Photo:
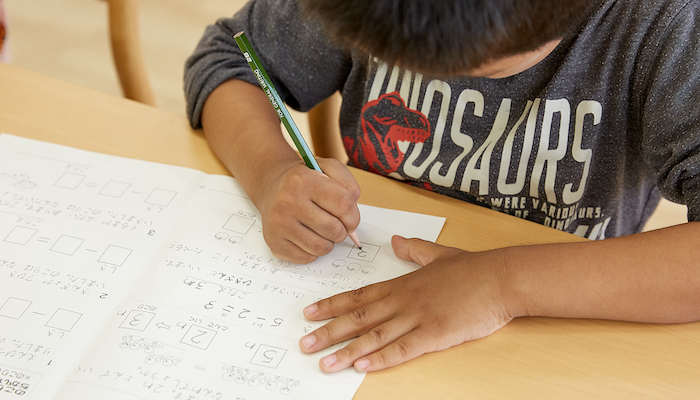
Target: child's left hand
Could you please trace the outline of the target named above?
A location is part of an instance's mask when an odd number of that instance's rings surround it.
[[[513,319],[509,309],[505,277],[505,265],[502,257],[494,257],[494,252],[472,253],[416,239],[406,239],[394,235],[392,242],[395,253],[400,258],[420,264],[423,268],[392,280],[371,285],[354,291],[342,293],[308,306],[303,312],[310,321],[339,317],[300,339],[301,350],[312,353],[353,337],[359,337],[340,350],[321,359],[320,368],[327,372],[334,372],[353,365],[358,371],[375,371],[397,365],[426,353],[445,349],[472,340],[484,337],[496,331]]]

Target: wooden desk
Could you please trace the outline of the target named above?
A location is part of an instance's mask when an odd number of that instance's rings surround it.
[[[603,321],[521,318],[487,338],[421,357],[398,367],[368,375],[356,395],[356,399],[620,399],[695,399],[700,397],[700,324],[654,325]],[[103,153],[195,168],[208,173],[228,173],[212,154],[200,132],[190,129],[185,118],[134,102],[96,92],[0,63],[0,131]],[[399,183],[363,171],[353,170],[363,190],[361,203],[444,216],[448,219],[438,243],[476,250],[515,245],[580,240],[574,236]]]

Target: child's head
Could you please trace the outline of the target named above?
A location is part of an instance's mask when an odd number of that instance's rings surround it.
[[[306,10],[312,14],[318,16],[331,36],[343,43],[358,48],[391,64],[397,64],[416,71],[440,75],[461,74],[476,68],[482,63],[534,50],[551,41],[564,37],[582,24],[599,0],[300,0]]]

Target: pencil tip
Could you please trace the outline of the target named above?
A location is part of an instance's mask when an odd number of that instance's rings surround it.
[[[348,235],[351,239],[355,245],[355,246],[361,250],[362,250],[362,248],[356,232],[356,231],[353,232],[348,234]]]

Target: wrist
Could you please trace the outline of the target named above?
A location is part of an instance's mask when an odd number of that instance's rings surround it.
[[[498,267],[499,285],[506,313],[512,318],[532,316],[528,306],[527,295],[522,289],[523,287],[521,280],[523,275],[519,273],[523,263],[519,257],[517,248],[509,247],[496,250],[499,254],[500,262]]]

